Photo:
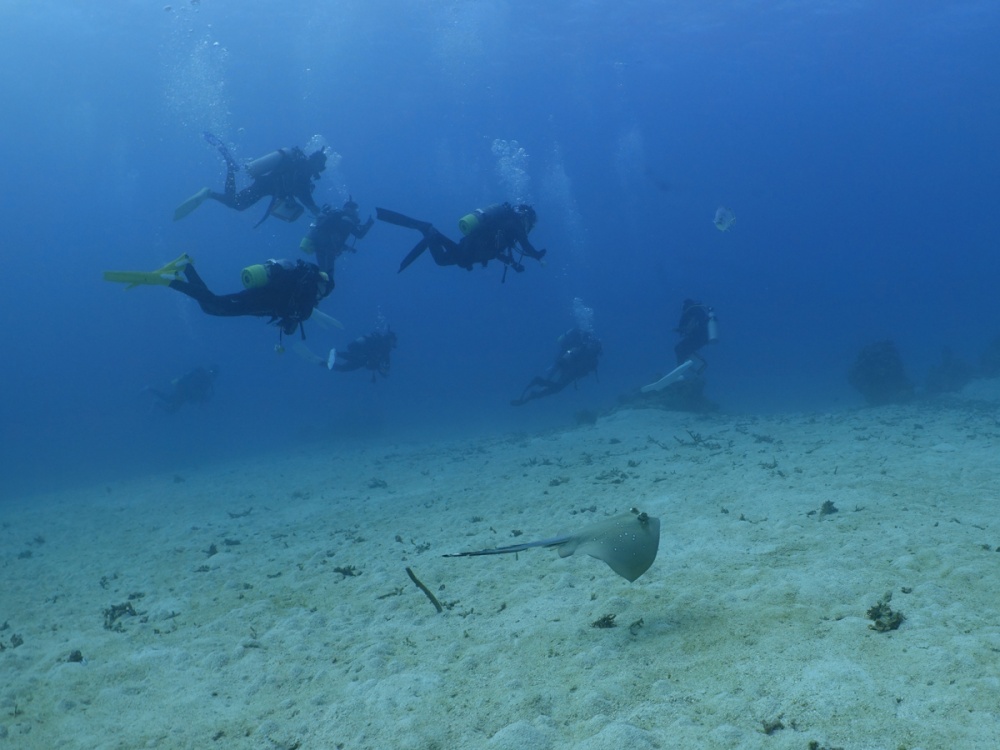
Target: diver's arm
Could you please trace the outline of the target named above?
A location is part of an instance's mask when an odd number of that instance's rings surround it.
[[[303,205],[315,216],[320,216],[322,209],[317,205],[312,196],[313,187],[310,183],[307,188],[299,190],[299,194],[296,196]]]
[[[527,232],[520,225],[516,232],[516,241],[520,246],[524,254],[534,259],[540,259],[544,256],[546,251],[544,249],[540,251],[534,247],[528,238]]]
[[[322,208],[314,201],[313,194],[315,187],[309,175],[296,172],[293,177],[293,193],[300,203],[308,209],[313,215],[318,217],[322,215]]]
[[[374,218],[370,215],[366,222],[360,225],[353,224],[351,231],[351,234],[358,239],[363,239],[374,224]]]

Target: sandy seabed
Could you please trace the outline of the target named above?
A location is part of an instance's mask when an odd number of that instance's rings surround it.
[[[1000,747],[1000,459],[1000,388],[995,384],[945,401],[829,414],[768,416],[692,415],[653,410],[622,410],[576,430],[449,444],[371,444],[346,450],[319,445],[287,455],[29,499],[0,508],[0,749],[114,748],[610,750],[660,748],[988,749]],[[536,548],[505,557],[443,558],[442,553],[504,545],[569,532],[634,506],[662,519],[659,555],[651,569],[631,585],[597,559]],[[876,631],[868,612],[879,603],[904,618],[896,630]],[[441,614],[406,575],[407,566],[442,601]]]

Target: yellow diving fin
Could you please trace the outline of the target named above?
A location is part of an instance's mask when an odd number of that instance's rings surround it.
[[[155,271],[147,272],[119,271],[104,271],[103,278],[107,281],[127,284],[126,289],[130,289],[141,285],[169,285],[172,281],[183,280],[183,271],[186,266],[192,263],[191,259],[186,253]]]
[[[174,212],[173,220],[177,221],[187,216],[199,207],[208,197],[210,193],[210,189],[206,187],[200,190],[177,207]]]

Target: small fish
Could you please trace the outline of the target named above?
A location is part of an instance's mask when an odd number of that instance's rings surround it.
[[[733,211],[723,206],[719,206],[716,211],[713,222],[717,229],[724,232],[729,230],[735,224],[736,218]]]

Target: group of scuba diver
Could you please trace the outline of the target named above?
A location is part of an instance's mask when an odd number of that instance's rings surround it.
[[[218,150],[227,165],[223,192],[204,187],[174,209],[174,222],[187,217],[209,199],[241,212],[268,198],[268,205],[255,228],[271,217],[291,224],[308,211],[314,219],[298,247],[316,261],[272,259],[242,269],[243,290],[219,295],[208,288],[187,253],[150,272],[105,271],[104,280],[126,284],[126,290],[143,285],[164,285],[195,300],[208,316],[252,316],[266,318],[279,329],[278,351],[283,351],[282,335],[301,335],[296,350],[309,360],[335,371],[370,370],[372,381],[389,375],[391,350],[396,347],[397,335],[384,325],[352,342],[345,350],[332,349],[326,358],[314,354],[304,346],[304,322],[311,318],[340,325],[316,308],[333,290],[335,261],[369,233],[375,221],[371,216],[362,223],[358,205],[350,196],[339,210],[314,201],[315,184],[327,167],[327,154],[322,148],[308,155],[298,147],[280,149],[241,166],[221,140],[208,132],[204,139]],[[438,266],[456,266],[468,270],[496,259],[504,266],[502,282],[509,268],[523,273],[525,256],[541,262],[547,250],[534,248],[528,237],[538,221],[533,206],[503,202],[473,211],[459,219],[460,241],[450,239],[431,224],[385,208],[375,208],[379,221],[421,232],[421,238],[400,262],[400,273],[427,251]],[[556,394],[596,370],[603,346],[590,329],[576,327],[560,337],[557,357],[545,373],[532,379],[512,405],[519,406],[535,399]],[[642,391],[660,390],[675,382],[700,375],[705,363],[695,354],[704,344],[715,340],[715,318],[710,308],[686,299],[678,330],[682,338],[677,348],[678,368]],[[209,399],[218,368],[199,368],[173,381],[170,393],[148,389],[166,411],[175,411],[184,403]],[[242,170],[249,178],[251,184],[237,191],[237,177]]]

